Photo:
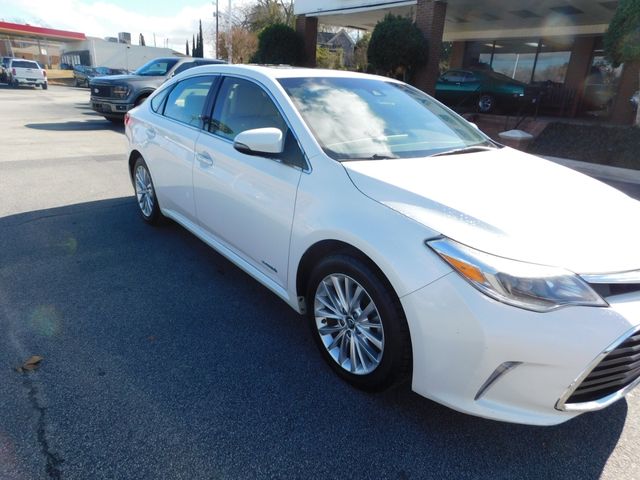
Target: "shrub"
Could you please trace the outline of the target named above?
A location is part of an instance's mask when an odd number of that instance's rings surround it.
[[[304,42],[301,36],[292,28],[283,24],[274,24],[263,29],[258,36],[258,48],[255,54],[252,58],[253,63],[300,65],[304,60]]]
[[[389,76],[401,76],[405,78],[411,75],[414,70],[427,62],[428,43],[421,31],[409,18],[387,14],[375,27],[371,36],[367,52],[368,61],[375,70]]]

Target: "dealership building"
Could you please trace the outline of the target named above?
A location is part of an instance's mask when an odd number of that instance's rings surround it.
[[[429,40],[429,59],[440,58],[442,41],[452,42],[449,67],[457,69],[472,68],[487,68],[529,84],[542,85],[552,89],[557,98],[558,114],[573,117],[595,117],[619,124],[631,124],[634,118],[634,107],[629,98],[639,89],[638,80],[639,64],[629,64],[615,68],[606,60],[603,50],[603,36],[617,6],[617,1],[593,0],[487,0],[472,2],[465,0],[296,0],[297,29],[305,38],[307,56],[312,65],[315,61],[315,42],[318,23],[371,31],[387,13],[411,17]],[[433,92],[439,73],[439,62],[431,61],[415,73],[415,85],[428,92]]]
[[[8,56],[33,60],[37,61],[47,68],[58,68],[60,64],[96,66],[133,70],[154,58],[182,55],[168,48],[160,48],[149,46],[131,45],[129,34],[122,32],[118,38],[103,39],[94,37],[89,37],[82,33],[0,21],[0,56]]]

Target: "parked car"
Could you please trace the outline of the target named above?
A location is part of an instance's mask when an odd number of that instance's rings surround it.
[[[44,90],[48,88],[48,84],[46,70],[42,69],[36,61],[13,58],[10,59],[7,71],[8,76],[7,81],[11,86],[16,88],[22,85],[39,86]]]
[[[80,65],[76,65],[74,68],[74,83],[77,88],[82,86],[89,87],[90,80],[97,77],[117,75],[125,75],[129,73],[126,69],[117,69],[106,67],[91,67]]]
[[[531,95],[526,84],[496,72],[484,70],[450,70],[444,73],[438,80],[436,86],[436,98],[446,104],[452,107],[472,106],[482,113],[488,113],[493,111],[498,107],[513,109],[517,108],[525,101],[530,100]]]
[[[102,114],[107,119],[113,122],[122,122],[125,113],[132,108],[140,104],[157,88],[168,79],[175,75],[193,67],[204,65],[226,63],[222,60],[186,57],[170,57],[154,59],[129,75],[118,75],[107,78],[96,78],[90,82],[91,94],[91,105],[93,110]]]
[[[4,83],[8,83],[9,79],[9,65],[10,59],[11,61],[13,57],[2,57],[0,65],[0,82]]]
[[[419,90],[396,80],[340,71],[230,65],[195,68],[171,79],[125,117],[129,170],[141,218],[151,224],[170,217],[259,281],[306,318],[323,358],[339,376],[361,389],[381,389],[410,377],[413,391],[463,412],[504,421],[542,425],[558,424],[586,411],[598,410],[620,399],[640,382],[640,231],[632,220],[640,217],[640,203],[611,187],[554,163],[497,144],[466,121]]]

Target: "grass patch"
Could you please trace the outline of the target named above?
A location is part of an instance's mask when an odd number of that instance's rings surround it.
[[[555,122],[549,124],[530,146],[528,150],[531,153],[565,158],[604,165],[640,170],[640,128],[629,126],[584,125]]]

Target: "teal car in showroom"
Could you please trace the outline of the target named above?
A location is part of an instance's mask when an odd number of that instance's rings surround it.
[[[438,79],[436,87],[436,98],[454,109],[461,107],[472,107],[483,113],[490,113],[498,108],[507,109],[516,109],[532,97],[528,85],[499,73],[489,70],[456,69],[447,71]]]

